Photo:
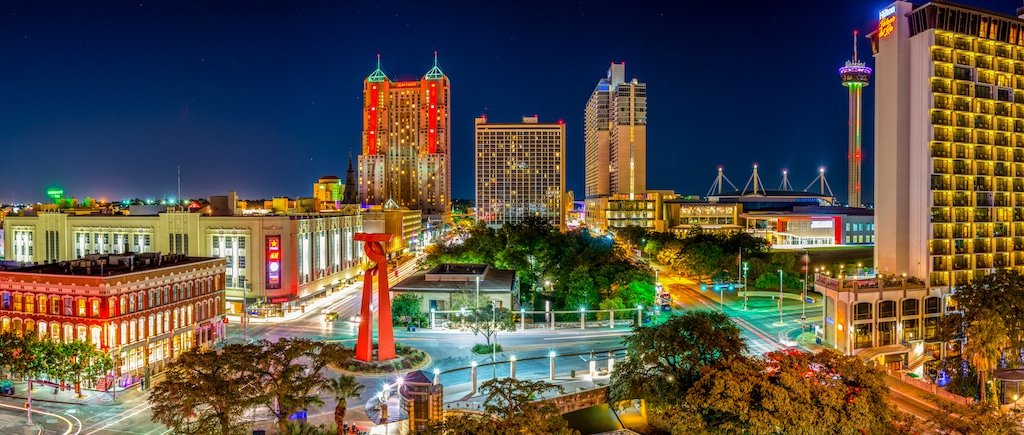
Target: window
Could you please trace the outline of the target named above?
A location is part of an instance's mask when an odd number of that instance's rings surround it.
[[[896,317],[896,305],[895,301],[880,301],[878,309],[878,318],[889,318]]]
[[[62,302],[63,308],[63,315],[68,316],[74,316],[74,303],[72,297],[64,297]]]
[[[77,316],[82,317],[86,317],[87,313],[86,307],[86,303],[85,299],[78,299],[77,302]]]
[[[13,310],[16,311],[21,311],[22,309],[22,295],[20,294],[14,294],[13,297]]]
[[[95,299],[91,301],[91,316],[94,317],[99,317],[100,315],[100,300],[96,299]]]
[[[25,296],[25,312],[28,313],[33,313],[35,310],[35,300],[34,296],[29,294]]]
[[[0,296],[0,309],[9,310],[11,309],[12,302],[12,298],[10,293],[4,292]]]
[[[865,302],[855,304],[854,309],[854,320],[870,320],[872,317],[872,304]]]
[[[854,348],[858,349],[872,347],[872,323],[866,323],[864,324],[860,324],[854,325]],[[869,308],[870,304],[868,304]]]
[[[907,299],[902,302],[902,316],[917,316],[919,313],[919,301],[916,299]]]
[[[938,314],[940,311],[940,302],[938,297],[929,297],[925,299],[925,314]]]

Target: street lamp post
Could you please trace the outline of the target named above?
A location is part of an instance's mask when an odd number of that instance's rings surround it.
[[[475,309],[479,309],[480,308],[479,303],[480,283],[480,278],[478,274],[475,278],[476,286],[476,298]]]
[[[498,333],[496,327],[496,313],[494,305],[492,303],[492,323],[491,327],[494,332],[494,339],[492,343],[492,378],[496,378],[496,353],[497,337]]]
[[[779,275],[779,298],[778,302],[779,316],[779,323],[780,325],[784,323],[783,318],[782,306],[783,294],[783,272],[780,268],[778,271]]]
[[[244,342],[248,343],[247,332],[248,315],[247,302],[247,290],[248,282],[243,284],[242,293],[243,311],[241,319],[242,325],[243,338]]]
[[[744,261],[742,265],[743,285],[744,292],[743,299],[743,310],[747,310],[748,293],[747,282],[748,263]]]

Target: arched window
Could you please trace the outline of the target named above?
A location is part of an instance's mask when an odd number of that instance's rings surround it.
[[[924,299],[925,314],[936,314],[940,313],[940,299],[937,297],[928,297]]]
[[[862,302],[854,305],[854,320],[870,320],[872,317],[872,304],[867,302]]]
[[[916,299],[906,299],[902,301],[902,316],[916,316],[920,314],[920,302]]]
[[[896,317],[896,305],[895,301],[883,300],[878,303],[878,318],[892,318]]]

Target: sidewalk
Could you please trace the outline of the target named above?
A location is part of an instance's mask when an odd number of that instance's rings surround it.
[[[34,384],[32,395],[32,402],[54,403],[70,405],[94,405],[107,406],[115,404],[112,393],[89,389],[81,387],[82,397],[76,397],[73,384],[65,390],[58,390],[51,386]],[[0,398],[8,398],[27,402],[27,381],[13,381],[15,391],[13,395],[0,395]],[[117,395],[132,394],[131,388],[128,392],[118,386]]]

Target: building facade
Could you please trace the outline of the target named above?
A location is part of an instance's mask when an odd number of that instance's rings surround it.
[[[607,197],[616,194],[633,195],[646,192],[646,136],[647,114],[646,84],[634,79],[625,82],[625,63],[612,63],[605,78],[599,81],[587,102],[584,115],[585,163],[585,196],[588,219],[592,225],[604,228],[607,224],[604,211],[607,206]]]
[[[927,3],[914,7],[910,2],[896,1],[879,12],[879,28],[870,34],[875,61],[876,92],[875,171],[877,236],[875,263],[883,274],[907,274],[924,279],[930,288],[949,291],[1002,267],[1024,271],[1024,19],[947,3]]]
[[[155,373],[178,354],[195,347],[209,347],[224,336],[222,317],[224,313],[225,259],[192,257],[151,252],[137,255],[91,254],[79,260],[31,266],[19,269],[0,271],[0,331],[62,342],[80,341],[89,342],[113,357],[115,374],[136,380],[147,372]]]
[[[541,123],[534,117],[524,117],[522,123],[491,123],[484,117],[476,118],[475,128],[476,175],[476,214],[479,221],[492,225],[521,222],[529,218],[542,218],[564,231],[566,223],[565,156],[565,126],[563,122]]]
[[[365,211],[362,215],[364,231],[370,233],[387,233],[392,235],[392,239],[384,246],[388,253],[396,255],[419,248],[423,248],[424,241],[420,240],[423,227],[421,211],[400,207],[393,201],[389,201],[382,206],[374,206]]]
[[[43,213],[33,216],[10,216],[5,221],[5,230],[18,236],[8,243],[19,252],[17,261],[37,264],[78,259],[94,254],[109,254],[162,252],[192,256],[225,258],[224,286],[228,312],[241,313],[243,293],[249,305],[267,316],[298,308],[311,298],[319,296],[357,276],[364,262],[361,243],[353,240],[353,234],[362,231],[361,215],[340,213],[297,215],[209,216],[184,212],[167,212],[148,216],[89,215],[75,216],[59,213]]]
[[[665,201],[675,199],[675,194],[671,191],[648,191],[632,195],[626,194],[614,194],[607,197],[606,203],[605,220],[609,229],[615,229],[630,226],[639,226],[652,231],[667,232],[669,219],[668,210],[665,206]]]
[[[377,69],[363,81],[363,119],[362,152],[358,159],[358,190],[360,201],[364,206],[381,205],[391,199],[400,206],[422,211],[425,217],[433,216],[432,221],[449,215],[451,210],[450,147],[450,85],[448,77],[439,69],[435,52],[434,66],[418,81],[392,81],[381,71],[379,57]]]

